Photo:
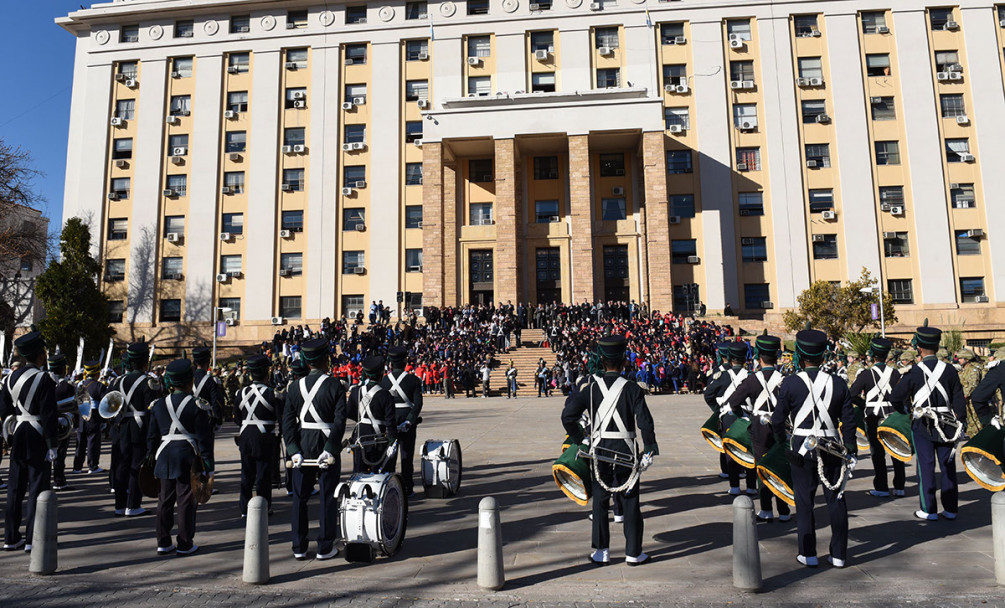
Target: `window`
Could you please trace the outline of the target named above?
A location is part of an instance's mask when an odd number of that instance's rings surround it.
[[[799,15],[793,17],[793,21],[796,37],[808,37],[812,36],[819,31],[818,26],[818,19],[817,15]]]
[[[940,101],[941,116],[944,118],[954,118],[960,116],[966,116],[964,99],[962,94],[940,94]]]
[[[748,193],[738,193],[738,211],[740,216],[764,216],[763,192],[750,192]]]
[[[343,170],[343,185],[347,187],[360,187],[359,182],[365,183],[366,177],[366,165],[356,165],[354,166],[345,166]]]
[[[361,100],[361,103],[365,103],[367,96],[367,84],[347,84],[345,88],[345,96],[347,100],[353,100],[353,103],[360,103],[355,100]]]
[[[561,280],[561,257],[559,248],[555,247],[547,247],[543,248],[537,248],[535,252],[535,261],[536,281],[538,289],[538,300],[546,300],[548,296],[541,293],[543,289],[545,290],[550,287],[546,283],[551,282],[556,288]]]
[[[303,228],[303,210],[296,210],[294,211],[282,211],[281,226],[283,230],[290,230],[294,232],[302,232]]]
[[[799,78],[823,78],[822,62],[820,57],[802,57],[798,59]]]
[[[741,40],[747,41],[751,40],[751,25],[749,19],[734,19],[732,20],[727,20],[726,25],[727,33],[730,38],[737,38]]]
[[[168,136],[168,147],[172,149],[172,153],[174,148],[179,147],[183,147],[187,148],[189,140],[189,136],[186,134],[173,134]]]
[[[535,203],[535,223],[552,223],[560,221],[559,200],[537,200]]]
[[[282,177],[282,187],[284,191],[295,192],[303,191],[305,186],[305,170],[302,168],[296,168],[292,169],[284,169]]]
[[[766,237],[741,237],[741,249],[742,261],[746,263],[759,263],[767,261]]]
[[[687,85],[688,81],[686,64],[668,64],[663,66],[663,74],[664,84],[676,86],[683,85]]]
[[[243,213],[223,213],[221,224],[222,231],[234,235],[242,235],[244,222]]]
[[[247,73],[250,68],[250,53],[230,53],[228,56],[228,73]]]
[[[469,36],[467,39],[467,57],[476,57],[483,58],[491,56],[491,36]]]
[[[825,100],[804,100],[801,102],[802,114],[802,122],[805,124],[817,123],[817,117],[826,114],[826,104]]]
[[[826,234],[824,235],[813,235],[813,259],[818,260],[838,259],[838,254],[836,234]]]
[[[947,162],[964,162],[964,159],[970,157],[969,144],[968,139],[964,138],[959,139],[945,139],[945,145],[947,156]]]
[[[281,296],[279,299],[279,315],[284,318],[289,319],[301,319],[301,296]]]
[[[124,61],[117,64],[117,73],[127,79],[136,78],[138,74],[138,63],[135,61]]]
[[[125,259],[118,258],[120,259],[106,259],[105,264],[105,282],[111,282],[122,281],[125,277],[125,273],[126,263]]]
[[[543,72],[539,73],[531,73],[531,92],[555,92],[556,88],[556,78],[554,73],[548,72]]]
[[[292,127],[284,129],[284,145],[290,146],[297,145],[304,145],[306,135],[304,127]]]
[[[770,292],[769,285],[765,283],[748,283],[744,285],[744,308],[749,309],[760,309],[765,308],[765,304],[770,303]]]
[[[805,151],[807,162],[807,167],[814,168],[830,167],[829,144],[805,144]]]
[[[406,46],[405,52],[406,54],[406,61],[420,61],[424,58],[428,58],[428,40],[410,40],[405,42]]]
[[[303,69],[307,67],[308,63],[308,49],[304,48],[297,49],[286,49],[286,63],[290,63],[295,65],[297,69]]]
[[[343,143],[363,143],[366,139],[366,124],[346,124],[344,127],[344,138]]]
[[[594,30],[595,42],[595,47],[598,49],[605,47],[614,49],[619,47],[619,27],[599,27]]]
[[[697,256],[696,239],[687,239],[685,240],[672,240],[671,244],[672,264],[687,264],[692,262],[688,259]]]
[[[971,231],[967,230],[957,230],[955,233],[955,239],[957,255],[981,255],[981,246],[979,237],[972,235]]]
[[[669,207],[671,216],[676,216],[680,218],[695,218],[695,213],[694,194],[678,194],[669,196]]]
[[[489,15],[489,0],[467,0],[467,15]]]
[[[892,96],[885,96],[883,97],[873,97],[870,102],[873,120],[892,120],[896,119],[896,115],[894,99]]]
[[[883,236],[884,246],[884,255],[888,258],[897,258],[908,257],[910,253],[909,248],[909,240],[907,232],[884,232]]]
[[[365,229],[365,208],[344,208],[342,215],[342,231],[353,231]]]
[[[428,80],[412,80],[406,81],[405,88],[405,101],[408,102],[423,100],[423,101],[428,100]]]
[[[120,42],[127,43],[135,43],[139,41],[139,25],[129,25],[121,27]]]
[[[121,99],[116,101],[116,105],[115,116],[123,120],[134,120],[135,99]]]
[[[468,96],[487,96],[491,94],[491,77],[487,76],[481,76],[477,77],[468,77]]]
[[[748,81],[752,82],[755,80],[754,73],[754,68],[753,61],[730,61],[730,81]]]
[[[929,13],[931,28],[933,31],[945,29],[947,23],[953,20],[953,12],[951,8],[930,8]]]
[[[687,107],[664,108],[665,128],[669,130],[673,126],[678,126],[685,131],[689,130],[689,108]]]
[[[954,183],[950,191],[953,208],[958,209],[972,208],[975,207],[975,195],[974,184],[970,183]]]
[[[623,153],[599,154],[600,177],[612,177],[625,175],[625,158]]]
[[[179,175],[167,175],[165,185],[166,189],[171,190],[176,197],[185,197],[187,194],[187,176],[183,174]]]
[[[128,238],[128,219],[124,218],[112,218],[108,220],[108,235],[107,240],[124,240]]]
[[[494,181],[493,173],[494,173],[493,159],[473,159],[468,161],[468,178],[470,182],[483,183]]]
[[[976,302],[978,297],[985,296],[984,277],[972,277],[970,278],[960,277],[960,283],[962,302]]]
[[[108,303],[108,323],[121,323],[124,315],[124,302],[121,300],[110,300]]]
[[[220,273],[225,274],[229,274],[234,273],[239,275],[242,271],[242,255],[222,255],[220,258]]]
[[[233,16],[230,20],[230,33],[250,33],[250,16],[246,15],[241,16]]]
[[[367,7],[364,5],[358,5],[356,6],[347,6],[345,10],[346,20],[346,24],[365,24],[367,21]]]
[[[754,130],[757,126],[757,109],[756,104],[734,104],[733,111],[734,124],[735,128],[743,130]]]
[[[552,0],[539,0],[534,4],[537,4],[537,11],[552,10]]]
[[[193,60],[190,56],[183,58],[174,58],[172,61],[172,74],[179,78],[188,78],[192,76],[193,72]]]
[[[367,63],[367,46],[364,42],[363,44],[348,44],[344,46],[345,65],[359,65]]]
[[[248,109],[248,91],[234,91],[227,94],[227,110],[238,112],[246,112]]]
[[[119,199],[128,199],[130,192],[130,178],[115,178],[111,180],[110,193],[116,194]]]
[[[896,141],[875,141],[876,159],[877,165],[900,165],[899,143]]]
[[[540,50],[550,52],[554,52],[554,31],[539,31],[530,33],[530,48],[532,52]]]
[[[306,106],[306,102],[307,92],[305,87],[292,87],[286,89],[284,105],[284,109],[298,109]]]
[[[421,162],[416,163],[406,163],[405,170],[405,185],[422,185],[423,181],[423,166]]]
[[[230,312],[225,313],[229,318],[240,319],[241,299],[238,297],[227,297],[219,299],[219,308],[227,308],[231,309]]]
[[[423,250],[420,248],[416,249],[405,249],[405,258],[406,272],[422,272],[423,266]]]
[[[873,77],[887,76],[891,75],[890,59],[888,54],[866,54],[866,68],[868,76]]]
[[[597,83],[596,88],[600,89],[619,88],[620,86],[620,68],[606,68],[596,70]]]
[[[861,13],[862,30],[864,34],[872,34],[881,33],[880,28],[887,29],[885,13],[881,11],[870,11]]]
[[[342,311],[345,316],[353,317],[363,311],[365,304],[363,295],[342,295]]]
[[[937,71],[941,72],[958,71],[962,69],[959,62],[958,52],[954,50],[948,51],[935,51],[935,60]]]
[[[902,186],[884,186],[879,188],[880,203],[884,205],[893,205],[904,206],[904,195]]]
[[[700,300],[699,284],[695,283],[688,283],[686,284],[673,286],[673,309],[676,314],[691,314],[699,310]]]
[[[627,279],[629,275],[629,262],[628,249],[627,245],[605,245],[603,249],[604,272],[605,279]]]
[[[405,15],[405,20],[418,20],[427,18],[427,2],[424,0],[419,1],[414,1],[406,2]]]
[[[176,21],[174,27],[174,38],[192,38],[194,35],[194,20],[182,20],[180,21]]]
[[[815,214],[834,209],[834,204],[833,189],[811,189],[808,191],[809,209],[811,214]]]
[[[676,44],[677,38],[684,36],[684,22],[675,22],[673,23],[664,23],[660,25],[660,37],[663,44]]]
[[[133,140],[130,138],[118,138],[113,140],[112,160],[122,160],[131,159],[132,157]]]
[[[306,29],[308,26],[308,10],[292,10],[287,12],[286,29]]]
[[[892,299],[895,304],[913,304],[913,279],[889,279],[887,282],[887,290],[891,295]]]
[[[364,264],[365,262],[363,251],[345,251],[343,254],[343,274],[355,274],[357,268],[365,268]]]
[[[666,153],[666,160],[667,170],[669,174],[688,174],[693,172],[692,157],[690,150],[668,150]]]
[[[181,320],[181,299],[160,299],[160,305],[159,322],[177,322]]]
[[[225,153],[234,153],[245,152],[246,148],[246,131],[229,131],[225,133]]]
[[[189,116],[191,112],[191,97],[188,95],[175,95],[170,98],[169,113],[172,116]]]
[[[423,209],[421,205],[409,205],[405,207],[405,229],[422,229]]]
[[[626,199],[618,197],[619,198],[602,198],[602,221],[612,221],[625,220],[627,216],[626,213]]]
[[[244,172],[224,172],[224,187],[229,188],[231,194],[244,194]]]
[[[174,233],[179,234],[183,234],[185,229],[185,216],[165,216],[164,221],[163,236],[166,238],[168,234]]]
[[[759,147],[737,147],[736,152],[737,170],[742,171],[761,171],[761,159]]]
[[[557,156],[540,156],[533,159],[534,180],[543,180],[558,179],[559,173],[559,161]]]
[[[282,253],[280,259],[280,267],[281,271],[286,271],[288,276],[300,276],[303,272],[303,253]]]
[[[471,218],[470,225],[476,226],[493,224],[493,214],[492,203],[474,203],[470,205],[470,214]]]

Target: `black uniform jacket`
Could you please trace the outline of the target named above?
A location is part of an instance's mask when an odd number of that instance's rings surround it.
[[[195,396],[206,400],[211,405],[211,416],[216,424],[222,422],[223,392],[220,386],[210,374],[204,370],[196,368],[193,373]],[[197,390],[201,386],[201,390]]]
[[[786,421],[790,419],[795,428],[795,417],[804,404],[809,393],[808,388],[798,373],[784,379],[779,389],[778,402],[772,416],[772,430],[776,439],[781,443],[786,442]],[[840,439],[851,455],[857,454],[855,414],[846,382],[831,373],[833,386],[831,400],[827,406],[827,410],[835,426],[840,426]],[[815,382],[819,374],[827,374],[816,367],[804,369],[811,382]],[[792,449],[798,451],[806,436],[794,435],[791,442]],[[811,414],[797,428],[809,429],[813,424],[813,417]]]
[[[641,435],[644,453],[651,452],[655,455],[659,453],[654,428],[654,421],[645,400],[643,390],[634,382],[628,381],[620,394],[616,408],[628,432],[638,431]],[[589,411],[592,424],[598,424],[597,411],[603,400],[601,389],[596,383],[601,380],[609,389],[620,375],[609,371],[599,380],[595,377],[591,378],[589,383],[567,401],[562,414],[562,423],[571,443],[579,443],[583,437],[583,430],[579,423],[581,417],[584,412]],[[627,449],[626,441],[619,439],[606,439],[599,442],[600,447],[625,453]],[[606,431],[616,431],[617,428],[612,420]]]
[[[115,381],[111,388],[122,392],[124,398],[128,397],[130,389],[136,384],[131,399],[125,399],[120,412],[116,418],[116,422],[118,426],[118,436],[120,445],[129,444],[144,445],[147,439],[148,409],[152,402],[161,396],[150,388],[148,382],[150,378],[145,372],[133,371]],[[140,412],[139,423],[129,409],[130,404],[138,412]]]
[[[213,447],[213,435],[209,412],[200,408],[193,397],[176,413],[184,432],[190,436],[191,442],[184,439],[168,441],[158,457],[156,455],[162,443],[162,437],[171,433],[172,419],[168,411],[167,401],[177,410],[188,395],[182,392],[174,392],[167,397],[159,399],[151,406],[147,440],[148,454],[156,457],[154,476],[160,479],[179,479],[191,474],[192,464],[197,454],[208,462],[207,466],[212,467]]]
[[[926,356],[921,362],[913,366],[903,375],[891,394],[889,400],[897,411],[906,414],[911,414],[913,409],[913,399],[916,393],[924,387],[926,378],[925,373],[919,366],[924,366],[929,370],[933,370],[939,362],[935,356]],[[949,398],[948,404],[938,389],[933,389],[926,404],[930,404],[933,408],[948,407],[959,421],[966,421],[966,409],[964,393],[957,371],[951,364],[945,364],[945,370],[938,382],[944,387]],[[932,421],[926,417],[919,425],[917,420],[912,426],[917,433],[921,428],[928,432],[933,442],[941,442],[940,438],[931,425]]]
[[[999,363],[990,369],[973,392],[970,397],[975,413],[983,425],[987,425],[992,417],[997,413],[994,403],[995,392],[1005,387],[1005,363]]]
[[[878,377],[887,367],[884,363],[876,363],[868,368],[862,369],[858,374],[850,390],[853,400],[854,405],[864,407],[866,403],[865,398],[868,394],[876,385],[876,381]],[[901,378],[900,372],[895,369],[891,372],[890,383],[891,388],[896,387]],[[868,411],[865,414],[870,415]]]
[[[372,417],[370,423],[362,423],[358,422],[363,415],[361,402],[364,394],[371,390],[374,386],[373,381],[367,380],[364,384],[355,386],[350,389],[347,408],[347,417],[357,422],[353,438],[366,439],[383,433],[387,435],[388,445],[397,439],[396,403],[390,392],[382,387],[374,395],[369,405]],[[379,457],[383,450],[381,446],[375,446],[365,451],[367,460],[372,461]],[[374,424],[374,419],[380,426]]]
[[[763,390],[762,385],[754,375],[763,375],[766,384],[770,381],[775,374],[781,374],[773,367],[766,367],[756,372],[752,372],[739,384],[737,388],[727,401],[734,414],[738,417],[746,415],[746,411],[742,407],[749,403],[753,407]],[[720,379],[724,376],[727,378],[727,387],[728,385],[728,374],[724,374]]]
[[[720,410],[720,406],[717,400],[726,390],[732,382],[732,378],[727,370],[730,369],[736,374],[740,373],[745,368],[742,366],[733,366],[732,368],[724,369],[720,375],[708,384],[703,395],[706,403],[714,413]]]
[[[316,459],[324,450],[336,457],[339,451],[346,424],[346,394],[341,382],[318,369],[311,369],[310,373],[304,378],[291,383],[286,396],[282,420],[282,432],[288,455],[302,454],[305,459]],[[319,422],[308,412],[306,421],[301,418],[305,394],[309,394],[318,381],[325,384],[318,390],[313,400],[314,409],[322,422],[333,425],[327,435],[320,429],[301,428],[303,422]]]
[[[241,427],[239,433],[238,444],[242,453],[253,458],[271,457],[274,453],[274,449],[278,426],[282,416],[282,401],[277,398],[272,388],[261,382],[253,382],[251,386],[245,387],[238,392],[238,400],[237,405],[234,409],[234,421]],[[262,422],[265,432],[261,431],[258,425],[254,424],[243,425],[243,421],[250,420],[250,411],[254,407],[254,418]],[[253,387],[257,387],[263,399],[261,403],[256,400]]]
[[[38,424],[42,431],[41,435],[36,428],[27,422],[20,424],[9,441],[11,458],[26,461],[38,466],[42,465],[48,448],[55,447],[58,430],[55,390],[56,383],[50,375],[29,364],[14,371],[6,379],[0,392],[0,420],[5,420],[8,416],[21,414],[14,401],[14,389],[25,374],[30,374],[20,390],[18,401],[24,406],[28,414],[39,418]],[[29,402],[28,398],[32,384],[36,381],[35,374],[41,374],[35,393]]]
[[[402,390],[409,399],[404,399],[400,394],[392,390],[392,382],[386,375],[381,382],[381,386],[389,391],[396,404],[395,424],[400,424],[406,421],[410,422],[413,428],[417,425],[423,403],[422,398],[422,383],[414,374],[408,373],[401,379],[400,384]],[[390,373],[397,378],[404,372],[400,369],[392,369]],[[411,407],[402,407],[407,402],[411,402]]]

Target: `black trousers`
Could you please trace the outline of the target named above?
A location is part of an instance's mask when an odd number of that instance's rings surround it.
[[[191,549],[195,531],[197,502],[192,492],[190,476],[183,476],[177,479],[161,479],[157,510],[157,523],[156,528],[158,547],[166,548],[172,546],[171,533],[173,526],[177,523],[178,530],[177,541],[177,549],[184,551]],[[175,516],[177,504],[177,521]]]
[[[69,444],[69,436],[67,438],[59,442],[57,446],[57,458],[51,463],[54,483],[55,486],[63,486],[67,485],[65,473],[65,460],[67,455]]]
[[[108,471],[109,486],[113,489],[115,488],[115,476],[122,458],[122,453],[118,441],[111,441],[110,454],[110,468]]]
[[[124,443],[119,446],[121,452],[117,467],[114,473],[115,509],[138,509],[141,505],[142,496],[138,479],[139,469],[146,455],[146,446],[142,444]]]
[[[927,424],[923,421],[916,421],[912,424],[917,461],[917,470],[921,510],[931,514],[937,513],[935,465],[937,461],[941,472],[941,503],[944,510],[953,513],[958,513],[958,486],[953,444],[934,442],[929,434]]]
[[[775,439],[770,426],[762,424],[758,418],[751,421],[750,429],[755,466],[755,470],[748,470],[748,481],[752,475],[756,478],[756,466],[775,443]],[[772,511],[772,499],[777,505],[779,515],[790,515],[790,508],[788,504],[773,494],[764,483],[759,483],[760,511]]]
[[[626,541],[625,556],[638,557],[642,552],[642,543],[644,528],[640,507],[638,481],[634,486],[613,496],[616,503],[620,500],[620,505],[624,518],[624,533]],[[596,478],[591,478],[593,485],[592,503],[593,515],[592,547],[596,550],[610,548],[610,538],[609,505],[612,494],[605,489]],[[598,474],[603,476],[609,487],[621,486],[627,479],[629,469],[621,467],[612,474],[610,464],[598,463]]]
[[[73,470],[83,470],[86,461],[87,469],[94,470],[98,468],[100,459],[101,439],[101,422],[93,420],[81,421],[76,434],[76,446]],[[93,412],[93,416],[97,417],[97,413]]]
[[[35,463],[25,460],[11,458],[9,463],[7,497],[5,517],[5,543],[13,545],[21,540],[20,527],[24,516],[26,520],[26,544],[32,544],[36,504],[38,497],[42,492],[50,489],[52,465],[47,462]],[[27,493],[28,500],[27,510],[23,504]]]
[[[293,553],[307,553],[309,527],[308,506],[316,481],[321,485],[319,494],[321,503],[320,524],[320,534],[318,538],[318,553],[329,553],[339,535],[338,525],[339,517],[338,501],[333,495],[339,480],[340,472],[340,464],[336,455],[336,463],[325,470],[313,467],[292,468],[294,500],[291,516],[291,524]]]
[[[876,491],[889,492],[887,460],[888,456],[878,437],[877,430],[878,426],[882,421],[879,417],[867,415],[865,419],[866,425],[866,432],[870,447],[870,456],[874,469],[873,485]],[[906,465],[901,461],[890,457],[894,474],[893,485],[895,490],[901,490],[905,489]]]
[[[796,508],[798,554],[808,557],[817,555],[816,548],[815,519],[813,506],[819,481],[816,459],[807,457],[800,466],[792,463],[791,470]],[[843,497],[838,500],[837,492],[823,488],[829,514],[832,535],[830,543],[830,556],[843,560],[847,559],[848,529],[848,514],[846,502]],[[824,456],[824,473],[829,481],[833,483],[840,471],[840,460],[834,457]]]
[[[416,442],[417,428],[413,425],[407,433],[399,433],[397,437],[398,443],[398,450],[400,457],[401,465],[400,470],[404,488],[403,487],[406,497],[412,493],[414,485],[414,470],[413,465]],[[394,471],[393,467],[387,470]]]
[[[264,497],[271,509],[272,498],[273,470],[277,460],[271,456],[275,453],[270,449],[265,455],[252,456],[241,450],[241,471],[240,494],[239,502],[242,515],[247,515],[247,506],[252,496],[252,488],[258,496]]]

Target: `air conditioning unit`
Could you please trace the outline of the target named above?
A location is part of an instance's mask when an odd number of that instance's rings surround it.
[[[603,10],[603,6],[601,2],[591,2],[589,7],[591,11],[598,11]]]
[[[609,56],[613,55],[613,47],[602,46],[598,48],[598,54],[602,56]]]
[[[115,192],[109,192],[107,196],[108,200],[116,201],[120,199],[119,193]]]
[[[549,56],[548,50],[544,49],[539,49],[534,52],[535,58],[539,61],[546,61]]]
[[[172,148],[172,156],[186,156],[188,149],[184,146],[177,146]]]
[[[735,38],[731,37],[729,43],[730,48],[735,49],[741,49],[745,47],[745,42],[739,38]]]
[[[945,81],[949,80],[949,72],[944,71],[940,71],[936,73],[936,77],[938,81]]]
[[[355,225],[355,230],[358,232],[365,232],[366,228],[365,224],[360,223]]]
[[[883,98],[874,96],[875,97],[870,97],[870,104],[873,105],[878,105],[883,103]]]
[[[957,156],[959,156],[961,162],[974,162],[975,158],[973,154],[969,153],[961,153]]]
[[[674,44],[679,45],[687,44],[686,43],[686,37],[682,35],[674,37]]]
[[[284,67],[288,70],[296,70],[298,67],[296,62],[285,62]]]
[[[988,303],[990,298],[986,295],[978,295],[974,298],[975,303]]]
[[[362,96],[352,97],[352,103],[357,106],[361,105],[365,105],[366,101],[366,97]]]
[[[898,238],[897,233],[898,232],[888,231],[884,231],[883,234],[883,238],[886,239],[894,239]]]
[[[741,86],[743,89],[750,90],[754,89],[755,85],[754,81],[752,80],[746,80],[742,81]]]
[[[676,85],[671,84],[668,84],[664,85],[664,91],[667,93],[675,93],[676,91]]]
[[[821,124],[827,124],[831,122],[831,118],[826,114],[818,114],[815,119],[816,123]]]
[[[292,154],[293,152],[293,146],[291,145],[283,145],[281,148],[282,153],[285,154]]]
[[[221,232],[219,236],[219,240],[225,242],[229,242],[232,238],[232,234],[228,232]]]
[[[955,31],[959,29],[959,24],[955,21],[947,21],[943,27],[944,31]]]
[[[617,196],[623,196],[624,194],[624,188],[620,186],[616,186],[612,188],[612,195]]]
[[[271,317],[271,324],[274,325],[281,325],[285,322],[283,317],[273,316],[275,317]]]
[[[824,235],[812,235],[812,241],[815,242],[821,242],[825,241]]]
[[[293,234],[291,230],[287,229],[282,229],[284,230],[280,230],[279,234],[280,238],[291,238]]]
[[[163,196],[169,198],[174,197],[178,194],[172,189],[165,189],[161,192]]]
[[[427,61],[429,57],[429,56],[428,52],[421,52],[417,54],[417,59],[420,61]]]
[[[119,127],[123,125],[123,119],[118,117],[112,117],[110,120],[110,125],[115,127]]]
[[[308,97],[307,96],[305,91],[296,91],[292,92],[291,97],[294,100],[304,100]]]
[[[948,79],[951,81],[957,81],[962,80],[963,76],[962,72],[958,71],[949,71],[948,74]]]
[[[809,86],[809,78],[799,77],[796,80],[797,87],[798,86],[802,87],[806,86]]]
[[[811,37],[820,37],[822,36],[822,32],[818,30],[812,30],[810,34]]]
[[[127,167],[129,163],[125,160],[120,159],[115,161],[115,167],[118,168],[123,169]]]
[[[348,57],[345,60],[345,65],[354,65],[355,61],[354,58]]]
[[[483,62],[480,57],[467,57],[467,64],[474,67],[481,66]]]
[[[354,105],[351,101],[346,101],[348,102],[343,102],[341,106],[343,110],[349,111],[353,110],[355,106]]]
[[[228,278],[228,274],[224,273],[221,273],[216,275],[216,281],[219,283],[223,283],[227,281],[229,277]]]
[[[894,216],[902,216],[905,214],[905,210],[903,206],[890,206],[890,213]]]
[[[353,269],[354,274],[358,275],[362,275],[365,274],[365,268],[361,266],[358,266]]]
[[[807,168],[817,168],[819,164],[817,160],[807,160],[806,163]]]
[[[738,210],[738,215],[742,217],[745,217],[750,216],[750,209],[749,209],[742,208]]]
[[[542,10],[541,9],[541,5],[537,3],[530,3],[528,9],[533,12]]]
[[[184,162],[184,157],[182,156],[171,156],[170,159],[172,164],[177,165],[182,165]]]
[[[352,144],[350,143],[343,143],[342,146],[342,150],[347,152],[352,150]]]
[[[235,191],[234,187],[228,186],[223,186],[221,189],[221,193],[227,195],[233,194]]]
[[[129,88],[136,88],[138,85],[138,81],[134,78],[130,78],[125,80],[124,85]]]
[[[126,75],[122,73],[116,73],[114,76],[114,80],[117,82],[124,82],[126,79]]]
[[[179,242],[181,238],[181,234],[179,233],[171,232],[166,234],[166,239],[168,242],[175,243]]]
[[[683,133],[683,126],[679,124],[669,125],[668,131],[672,134],[679,134]]]
[[[225,322],[227,326],[234,326],[236,323],[236,319],[232,318],[233,317],[229,317],[225,319]]]
[[[360,151],[365,149],[367,145],[363,142],[355,142],[351,144],[351,149],[355,151]]]
[[[235,65],[231,65],[233,66],[228,66],[227,71],[230,74],[235,74],[239,73],[239,68]]]
[[[228,156],[229,160],[233,162],[238,162],[242,159],[240,153],[232,152],[234,153],[229,153]]]
[[[238,112],[233,110],[228,110],[224,111],[223,116],[226,119],[236,119],[238,116]]]
[[[756,119],[745,119],[741,121],[739,127],[741,131],[752,131],[757,129],[758,124]]]
[[[341,190],[341,194],[344,196],[352,196],[354,193],[354,189],[350,187],[343,187]]]
[[[687,261],[688,264],[696,264],[700,263],[700,259],[699,256],[688,256]]]
[[[743,162],[738,162],[737,165],[737,171],[743,172],[748,171],[748,167],[747,163]]]
[[[876,28],[876,32],[880,34],[887,34],[891,31],[890,30],[888,26],[879,26]]]
[[[182,273],[177,273],[172,272],[163,274],[163,279],[168,280],[182,280]]]
[[[765,309],[771,309],[774,307],[773,302],[769,301],[764,301],[760,302],[760,308]]]
[[[292,146],[293,150],[293,153],[298,154],[302,154],[306,152],[306,146],[303,144],[297,144]]]
[[[689,92],[689,88],[687,84],[680,84],[676,86],[676,93],[681,94],[686,94]]]
[[[279,276],[282,277],[288,277],[292,276],[292,270],[289,268],[281,268],[279,271]]]
[[[823,211],[821,214],[822,219],[829,221],[836,220],[836,211]]]
[[[242,270],[234,270],[236,271],[231,271],[227,272],[228,277],[232,278],[241,278],[242,274]]]
[[[287,183],[283,183],[281,186],[281,191],[285,192],[289,192],[293,190],[293,188],[291,184]]]
[[[977,228],[979,229],[972,229],[966,232],[969,238],[979,238],[983,237],[985,233],[984,233],[983,229]]]
[[[754,239],[750,237],[744,237],[740,239],[741,243],[741,246],[750,246],[754,245]]]
[[[413,144],[418,147],[422,147],[424,141],[420,138],[413,140]]]
[[[969,117],[965,115],[958,115],[960,116],[956,116],[956,123],[959,125],[968,125],[970,121],[969,122]]]
[[[417,107],[421,110],[429,109],[430,107],[430,101],[426,99],[421,99],[417,100]]]
[[[738,90],[743,88],[743,81],[737,80],[732,80],[734,81],[730,81],[730,89],[733,90]]]
[[[680,216],[671,215],[670,217],[669,215],[669,222],[671,225],[675,225],[680,224],[681,220]]]
[[[297,100],[293,102],[293,108],[296,109],[302,109],[306,107],[306,102],[303,100]]]
[[[809,78],[809,86],[816,87],[823,86],[824,83],[823,78]]]
[[[166,117],[165,123],[169,125],[176,125],[180,123],[180,121],[179,117],[171,115],[170,115]]]

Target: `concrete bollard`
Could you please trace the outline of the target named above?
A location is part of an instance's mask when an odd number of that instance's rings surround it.
[[[994,566],[996,581],[998,585],[1005,585],[1005,492],[998,492],[993,494],[991,499],[992,521]]]
[[[753,501],[749,496],[738,496],[733,502],[733,585],[738,589],[749,592],[759,591],[762,586],[762,579],[758,540]]]
[[[501,589],[505,583],[502,548],[501,527],[497,503],[495,497],[484,497],[479,504],[477,582],[480,588],[495,590]]]
[[[57,570],[58,564],[57,552],[58,522],[57,497],[53,491],[48,490],[41,493],[37,500],[34,518],[34,526],[30,559],[29,572],[39,574],[52,574]]]
[[[270,580],[269,555],[268,504],[263,496],[256,496],[249,501],[247,514],[243,572],[243,582],[251,584],[264,584]]]

